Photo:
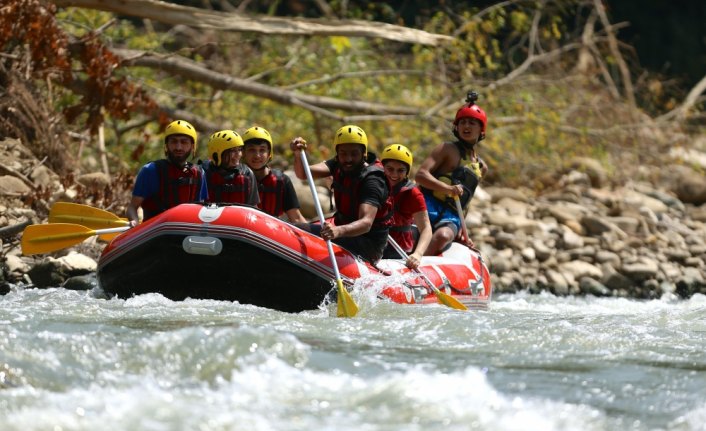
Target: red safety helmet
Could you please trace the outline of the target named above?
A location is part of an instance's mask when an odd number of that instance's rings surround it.
[[[474,103],[478,99],[478,94],[474,91],[470,91],[467,96],[466,101],[467,103],[462,106],[457,112],[453,123],[454,127],[454,134],[456,134],[456,127],[461,118],[473,118],[479,120],[481,123],[481,133],[479,139],[480,140],[484,139],[485,137],[487,122],[487,116],[483,109]]]
[[[457,112],[453,123],[456,127],[461,118],[475,118],[481,122],[481,138],[482,140],[485,136],[487,121],[487,116],[485,112],[478,106],[474,104],[464,104]]]

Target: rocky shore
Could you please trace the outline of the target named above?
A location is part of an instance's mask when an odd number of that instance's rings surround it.
[[[686,299],[697,293],[706,293],[706,176],[684,164],[674,164],[667,169],[644,167],[652,181],[634,181],[621,185],[612,184],[606,171],[593,159],[575,159],[566,168],[548,175],[546,192],[539,194],[526,190],[488,186],[477,191],[466,220],[471,236],[489,264],[496,293],[527,290],[533,293],[548,291],[557,295],[582,295],[654,298],[670,293]],[[17,286],[50,287],[61,286],[71,289],[87,289],[95,286],[96,261],[104,245],[94,237],[77,246],[48,255],[22,256],[20,246],[21,233],[27,224],[45,223],[49,209],[55,201],[79,202],[123,214],[130,190],[115,187],[115,180],[101,173],[90,173],[72,178],[61,178],[43,165],[18,140],[7,139],[0,142],[0,295]],[[309,188],[293,177],[305,217],[315,217]],[[691,164],[701,164],[700,171],[706,170],[706,153],[673,154],[675,159],[688,157]],[[328,198],[321,196],[324,208],[328,208]]]

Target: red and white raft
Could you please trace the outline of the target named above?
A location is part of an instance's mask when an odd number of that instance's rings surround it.
[[[334,275],[325,241],[294,226],[252,207],[181,204],[116,237],[104,250],[99,260],[97,273],[100,286],[107,294],[125,298],[135,295],[156,292],[174,300],[189,298],[236,301],[288,312],[296,312],[318,308],[332,291]],[[454,297],[470,308],[486,309],[493,291],[488,270],[478,253],[462,245],[455,243],[440,256],[423,257],[420,269],[437,288]],[[398,303],[415,304],[438,303],[437,297],[420,276],[406,268],[401,260],[383,260],[374,266],[354,256],[346,250],[334,244],[333,248],[341,277],[347,287],[360,278],[391,280],[381,291],[380,295]]]

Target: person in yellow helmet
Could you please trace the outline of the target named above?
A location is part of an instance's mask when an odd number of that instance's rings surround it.
[[[432,237],[432,230],[424,197],[419,188],[408,178],[413,162],[412,152],[405,146],[398,144],[386,146],[380,157],[388,183],[392,205],[392,225],[390,229],[390,236],[408,255],[406,265],[414,270],[418,267]],[[385,249],[384,258],[400,258],[394,247],[389,246]],[[419,233],[415,248],[415,226]]]
[[[215,203],[235,203],[246,204],[255,206],[259,204],[259,198],[256,177],[252,170],[241,162],[243,139],[239,134],[231,130],[222,130],[212,134],[208,143],[208,152],[209,160],[204,163],[204,168],[208,187],[209,201]]]
[[[208,196],[207,185],[200,167],[191,163],[187,160],[195,155],[197,146],[197,132],[191,124],[183,120],[177,120],[172,122],[166,127],[164,135],[164,147],[165,159],[153,161],[146,164],[141,168],[136,178],[131,200],[127,208],[127,216],[131,225],[135,226],[138,222],[138,210],[141,206],[143,210],[143,220],[147,220],[168,209],[183,203],[202,201],[206,200]]]
[[[359,126],[347,125],[337,129],[333,143],[336,155],[334,158],[312,165],[310,169],[313,178],[333,177],[332,186],[336,208],[333,223],[327,221],[323,225],[313,224],[301,227],[321,236],[324,240],[330,240],[373,263],[377,262],[383,255],[391,222],[391,205],[388,198],[388,190],[382,167],[374,154],[368,151],[368,141],[366,133]],[[306,142],[302,137],[298,137],[290,142],[290,147],[295,154],[294,167],[297,177],[301,179],[307,178],[299,152],[306,150]]]
[[[272,137],[266,129],[258,126],[252,126],[243,133],[244,149],[244,161],[254,173],[257,179],[257,186],[260,202],[257,206],[274,217],[279,217],[286,214],[289,221],[293,223],[306,223],[306,219],[301,215],[299,200],[290,178],[280,170],[269,167],[269,163],[272,159],[273,148]]]
[[[431,223],[434,231],[431,242],[426,252],[427,255],[435,255],[445,250],[458,235],[463,221],[457,212],[454,197],[459,197],[463,209],[467,206],[481,180],[487,173],[488,167],[477,154],[478,143],[485,138],[487,115],[475,102],[478,96],[475,92],[469,92],[465,104],[458,109],[453,124],[453,131],[456,141],[439,144],[422,163],[414,178],[424,194]],[[470,238],[464,238],[467,246],[475,247]]]

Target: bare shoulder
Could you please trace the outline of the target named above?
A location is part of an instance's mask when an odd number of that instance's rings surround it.
[[[458,148],[453,143],[445,142],[437,146],[433,152],[436,153],[437,171],[444,173],[452,170],[456,168],[460,162],[460,154]]]

